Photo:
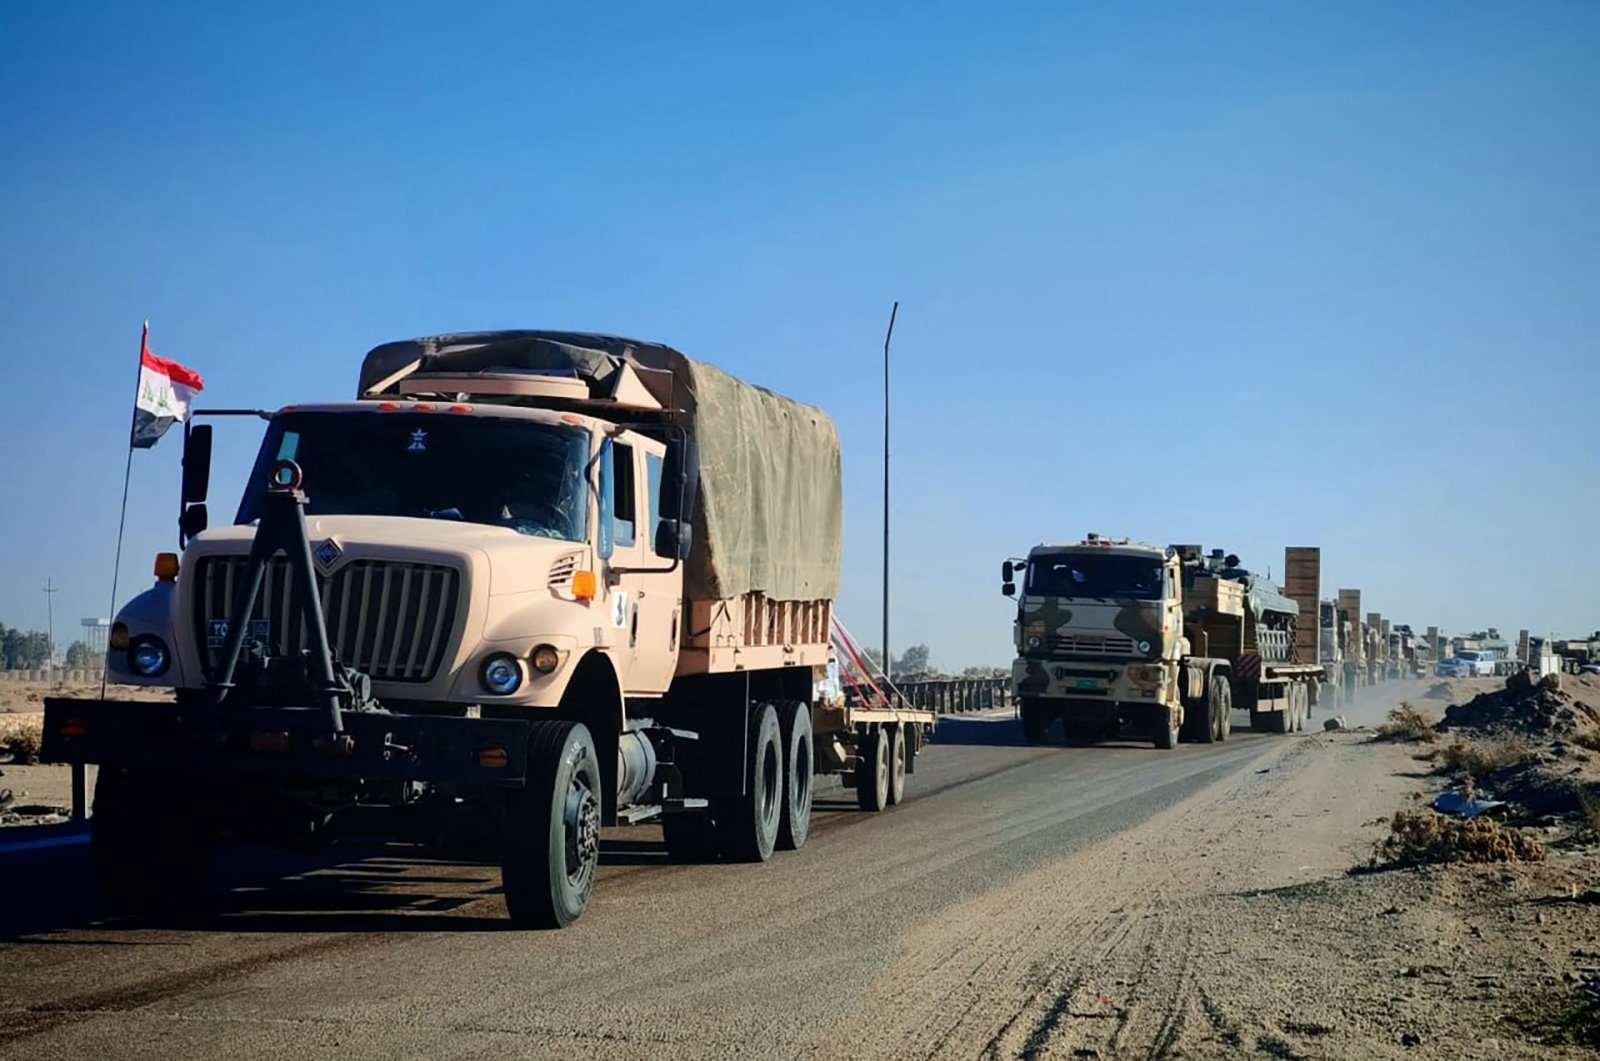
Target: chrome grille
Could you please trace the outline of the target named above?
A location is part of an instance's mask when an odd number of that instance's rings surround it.
[[[1046,647],[1049,652],[1059,654],[1076,654],[1110,656],[1132,656],[1136,654],[1136,646],[1133,639],[1125,637],[1111,637],[1091,635],[1075,635],[1065,636],[1053,635],[1046,638]]]
[[[455,629],[459,593],[459,573],[452,567],[381,560],[354,560],[330,575],[316,574],[330,645],[339,661],[380,681],[427,682],[436,675]],[[248,562],[246,557],[207,557],[200,560],[195,571],[195,626],[208,671],[219,665],[226,626],[244,592]],[[305,627],[290,591],[292,573],[286,557],[271,559],[251,619],[253,638],[265,641],[269,655],[283,655],[309,647]]]

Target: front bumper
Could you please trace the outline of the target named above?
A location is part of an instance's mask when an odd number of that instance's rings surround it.
[[[210,712],[166,702],[46,698],[42,757],[44,761],[164,769],[215,775],[244,775],[354,781],[417,781],[491,787],[521,787],[526,781],[529,722],[523,720],[423,716],[347,711],[342,716],[345,740],[329,740],[326,711],[317,708],[265,707]]]

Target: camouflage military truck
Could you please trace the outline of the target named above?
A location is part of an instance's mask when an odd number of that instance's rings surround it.
[[[1111,739],[1126,729],[1151,739],[1158,748],[1174,748],[1182,737],[1204,743],[1227,739],[1234,709],[1248,710],[1253,729],[1284,733],[1303,728],[1323,669],[1315,659],[1297,660],[1295,626],[1300,607],[1268,581],[1241,568],[1237,558],[1187,545],[1161,548],[1091,535],[1080,543],[1037,545],[1025,559],[1009,559],[1002,565],[1003,593],[1017,597],[1013,681],[1027,740],[1041,744],[1059,719],[1068,739]]]
[[[94,870],[110,907],[130,911],[184,907],[198,898],[212,844],[223,832],[302,847],[357,829],[370,836],[484,835],[497,844],[508,912],[520,926],[563,927],[583,913],[594,885],[602,825],[660,819],[667,847],[676,857],[760,861],[807,840],[814,772],[843,773],[868,810],[899,800],[932,713],[855,709],[814,692],[827,665],[841,542],[840,454],[834,426],[823,412],[742,382],[665,346],[591,334],[524,331],[454,335],[383,344],[366,355],[355,402],[292,406],[273,413],[233,525],[207,530],[210,425],[186,431],[182,554],[158,557],[156,584],[124,607],[112,627],[108,667],[114,682],[173,687],[176,703],[48,700],[45,756],[56,761],[101,763],[91,821]]]

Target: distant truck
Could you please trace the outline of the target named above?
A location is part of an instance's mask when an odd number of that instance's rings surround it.
[[[158,582],[117,615],[107,662],[113,682],[173,687],[176,703],[55,699],[46,703],[46,758],[101,764],[91,821],[93,864],[106,903],[120,912],[183,908],[199,894],[213,841],[224,831],[302,847],[352,829],[402,838],[481,833],[496,838],[509,916],[520,926],[565,927],[586,909],[595,879],[602,825],[659,819],[674,856],[758,862],[807,840],[815,772],[846,774],[861,806],[877,811],[898,800],[934,717],[930,712],[854,708],[825,690],[841,543],[840,449],[829,417],[656,344],[577,332],[511,331],[440,336],[380,345],[364,358],[357,401],[287,407],[273,414],[233,526],[205,529],[210,425],[186,433],[182,554],[158,557]]]
[[[1002,592],[1017,599],[1013,682],[1027,741],[1041,744],[1059,719],[1068,739],[1107,739],[1127,729],[1152,740],[1157,748],[1174,748],[1181,738],[1210,743],[1228,737],[1234,709],[1248,710],[1253,729],[1284,733],[1303,728],[1324,669],[1315,658],[1297,659],[1295,629],[1300,607],[1268,580],[1241,568],[1237,557],[1191,545],[1162,548],[1090,535],[1079,543],[1038,545],[1023,559],[1006,560],[1002,567]]]

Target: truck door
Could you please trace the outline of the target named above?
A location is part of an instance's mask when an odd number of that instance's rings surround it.
[[[656,523],[659,518],[659,491],[665,446],[652,440],[630,434],[614,445],[614,565],[629,569],[613,588],[613,624],[620,622],[623,629],[615,655],[620,666],[625,694],[664,693],[671,683],[676,668],[681,629],[683,569],[666,570],[673,566],[671,557],[657,557],[653,550]]]

